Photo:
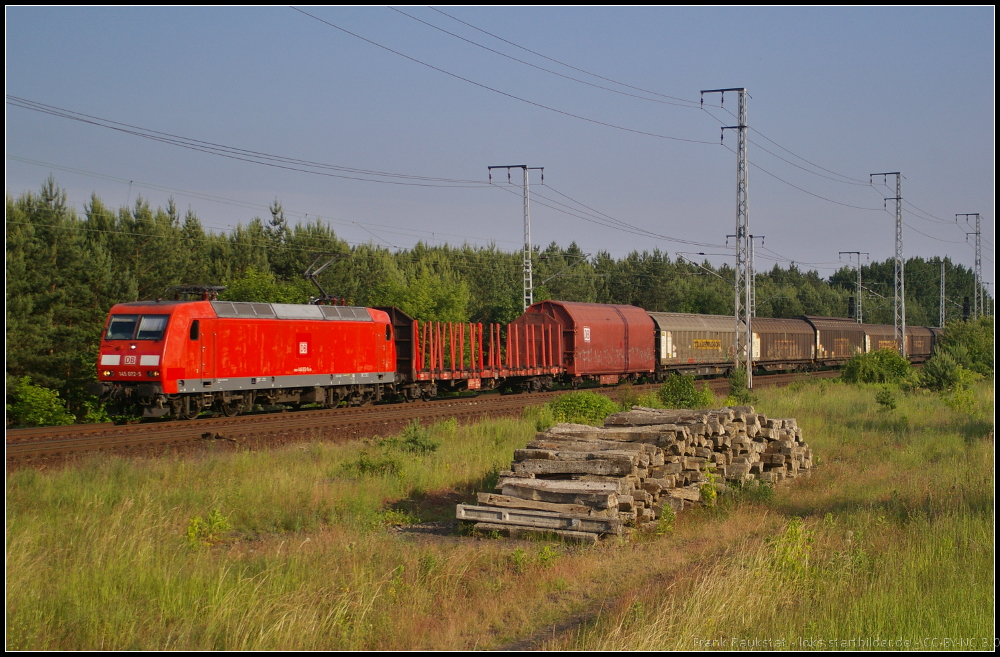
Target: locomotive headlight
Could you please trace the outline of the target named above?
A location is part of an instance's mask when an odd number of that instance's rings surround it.
[[[132,350],[135,350],[137,347],[137,345],[135,344],[131,344],[129,348]]]
[[[153,371],[148,371],[146,372],[147,376],[152,377],[159,377],[160,373],[158,370],[151,370]]]
[[[110,370],[105,370],[101,372],[102,376],[108,377],[112,376],[113,372]]]

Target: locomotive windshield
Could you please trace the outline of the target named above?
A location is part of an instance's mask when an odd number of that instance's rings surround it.
[[[106,340],[131,340],[135,332],[135,329],[139,319],[139,315],[113,315],[109,324],[106,336]]]
[[[169,315],[144,315],[140,321],[137,334],[136,339],[141,340],[161,340],[166,328]]]
[[[166,328],[169,315],[112,315],[105,338],[107,340],[158,340],[162,339]]]

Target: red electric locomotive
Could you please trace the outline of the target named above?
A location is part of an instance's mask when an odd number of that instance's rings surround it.
[[[394,388],[396,359],[392,325],[386,312],[362,307],[204,301],[146,301],[118,304],[111,309],[100,348],[97,383],[91,392],[107,400],[112,415],[129,414],[156,417],[169,415],[188,420],[210,409],[229,416],[250,410],[255,403],[297,405],[316,402],[332,408],[345,400],[355,405],[378,399]]]

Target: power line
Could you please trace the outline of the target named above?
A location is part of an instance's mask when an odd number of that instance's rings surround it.
[[[847,179],[847,181],[836,181],[854,185],[871,187],[871,181],[867,183],[838,173],[815,164],[796,154],[769,138],[758,130],[750,128],[755,132],[771,143],[792,155],[822,170]],[[815,194],[793,184],[775,175],[751,161],[751,164],[765,173],[803,192],[824,200],[857,209],[872,210],[877,210],[877,208],[865,208],[843,203]],[[902,202],[927,216],[922,216],[908,210],[904,211],[918,218],[931,222],[955,226],[953,222],[938,217],[920,208],[906,199]],[[795,164],[777,155],[755,142],[750,142],[775,157],[785,162],[814,175],[832,180],[833,179],[811,171]],[[918,233],[939,241],[949,243],[962,243],[933,237],[917,230]],[[704,111],[721,123],[722,121],[706,110]],[[733,114],[728,109],[722,108],[726,113]]]
[[[605,213],[599,211],[581,202],[556,189],[549,184],[545,186],[557,194],[597,215],[606,219],[624,228],[639,231],[649,236],[673,242],[710,248],[721,248],[723,245],[674,238],[650,231],[646,229],[625,222]],[[558,202],[543,196],[541,197],[558,204]],[[541,196],[537,192],[536,195]]]
[[[869,186],[869,183],[857,178],[852,178],[823,167],[814,163],[807,159],[800,156],[771,139],[758,130],[754,129],[756,133],[769,142],[793,156],[817,168],[844,179],[842,180],[814,172],[786,159],[755,142],[751,142],[769,154],[795,167],[812,174],[832,181],[859,186]],[[648,93],[673,98],[677,100],[684,100],[684,102],[692,103],[693,101],[663,95],[653,91],[636,87],[615,81],[615,80],[594,74],[584,70],[546,56],[531,50],[470,24],[433,7],[429,8],[467,26],[516,47],[564,66],[613,83],[628,87]],[[523,61],[500,52],[481,45],[447,31],[404,13],[400,12],[429,26],[452,35],[458,38],[500,55],[542,70],[564,77],[568,77]],[[858,206],[852,206],[848,204],[841,204],[860,209],[872,209],[870,208],[861,208]],[[819,198],[833,202],[836,202],[821,196],[813,194]],[[763,169],[761,170],[776,178],[778,177]],[[778,179],[787,184],[792,184],[779,178]],[[797,188],[804,192],[812,194],[811,192]],[[586,85],[591,83],[582,82]],[[589,85],[593,87],[598,85]],[[598,87],[605,89],[607,87]],[[644,98],[644,100],[653,100]],[[714,118],[718,119],[709,113]],[[760,167],[755,164],[754,166]]]
[[[751,128],[751,130],[775,146],[795,157],[821,170],[839,177],[846,179],[845,182],[849,182],[856,184],[865,185],[863,180],[852,178],[823,167],[814,163],[807,159],[800,156],[771,139],[757,129]],[[760,147],[760,144],[754,144]]]
[[[834,204],[855,209],[870,211],[883,211],[884,209],[860,206],[850,204],[837,201],[809,191],[790,182],[774,174],[755,163],[751,161],[750,164],[762,172],[782,182],[791,187],[809,195]],[[723,146],[729,151],[735,153],[735,151],[727,146]]]
[[[587,122],[631,133],[668,140],[710,145],[715,142],[677,137],[630,128],[591,118],[542,104],[489,86],[464,77],[405,54],[366,38],[298,8],[291,7],[296,11],[328,26],[382,49],[421,65],[459,80],[521,102],[559,114]]]
[[[883,209],[859,206],[837,201],[809,191],[790,182],[765,169],[752,160],[748,163],[766,174],[802,192],[823,200],[843,206],[868,211],[879,211]],[[807,172],[816,175],[820,175],[798,166],[779,156],[774,156]],[[720,119],[706,110],[705,111],[719,123],[723,123]],[[723,144],[723,147],[735,154],[733,149]],[[762,147],[763,150],[773,155],[773,153]],[[865,184],[864,187],[869,187],[869,184]],[[820,176],[825,178],[827,176]]]
[[[944,243],[955,244],[967,244],[967,242],[947,240],[933,236],[916,229],[913,225],[906,222],[903,222],[905,226],[918,233],[933,240]]]
[[[594,217],[580,212],[574,212],[569,206],[553,201],[552,202],[561,205],[569,210],[536,200],[540,197],[551,201],[551,199],[536,193],[536,197],[535,204],[549,208],[566,215],[581,219],[591,223],[628,233],[645,237],[655,237],[663,239],[667,241],[676,241],[669,238],[653,234],[646,230],[637,228],[633,229],[615,225]],[[508,189],[502,185],[496,185],[497,189],[516,195],[519,193]]]
[[[902,210],[911,216],[928,222],[945,226],[951,226],[956,228],[964,234],[955,222],[942,219],[920,208],[904,199],[903,203],[912,207],[920,213],[915,212],[905,208]],[[952,241],[934,237],[917,230],[916,232],[941,242],[957,244],[968,243],[966,242]],[[987,242],[989,244],[988,240],[982,240]],[[906,225],[912,228],[909,224]]]
[[[695,105],[662,100],[650,98],[589,82],[542,67],[509,55],[461,36],[390,6],[389,8],[413,20],[475,46],[511,60],[550,74],[598,89],[621,95],[651,102],[688,108],[697,109]]]
[[[668,95],[620,82],[611,78],[605,77],[557,60],[498,36],[433,7],[428,8],[464,25],[520,49],[552,62],[571,69],[602,80],[641,92],[691,104],[693,106],[697,105],[698,101],[691,100]]]
[[[360,169],[305,160],[234,147],[163,132],[98,117],[18,97],[8,94],[6,98],[7,103],[15,107],[72,120],[192,150],[256,164],[317,175],[376,183],[430,187],[489,188],[487,181],[440,178]],[[381,180],[358,176],[376,176],[402,180]],[[330,173],[326,170],[359,174],[354,176]]]
[[[811,174],[825,179],[844,184],[860,186],[870,186],[865,183],[841,180],[822,174],[812,171],[774,153],[765,147],[750,139],[750,143],[751,143],[772,156],[788,164]]]
[[[631,234],[658,239],[669,242],[712,248],[721,248],[722,245],[699,242],[672,237],[660,234],[610,218],[606,220],[594,215],[589,215],[580,211],[575,211],[571,207],[549,198],[535,191],[533,196],[535,204],[549,208],[566,215],[581,219],[585,221]],[[499,189],[516,195],[519,193],[508,189],[501,185],[495,185]],[[552,205],[536,200],[542,198],[556,204]]]
[[[860,179],[854,178],[823,167],[797,154],[773,140],[756,128],[749,128],[755,133],[759,135],[767,141],[796,158],[816,168],[844,179],[846,180],[838,182],[847,182],[862,186],[867,186],[870,184]],[[779,157],[756,142],[751,142],[755,145],[773,155]],[[731,111],[720,105],[718,107],[735,118],[735,116]],[[711,116],[721,123],[723,122],[709,112]],[[814,172],[809,172],[819,176]]]
[[[216,196],[187,190],[127,179],[115,176],[30,159],[8,154],[5,158],[42,167],[54,169],[124,184],[131,183],[138,187],[175,194],[251,210],[269,210],[271,206],[262,204]],[[416,237],[436,234],[483,242],[493,242],[518,244],[518,242],[487,237],[482,237],[406,228],[370,222],[365,222],[366,226],[382,228],[384,232],[411,237]],[[315,218],[343,225],[354,226],[367,230],[357,221],[324,216],[319,213],[305,212],[285,208],[287,215],[308,219],[311,215]],[[208,226],[222,230],[231,229],[230,226],[216,227]]]

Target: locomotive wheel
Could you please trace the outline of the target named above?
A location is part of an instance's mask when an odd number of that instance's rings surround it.
[[[359,406],[363,406],[367,404],[371,401],[372,396],[370,392],[360,392],[352,395],[349,400],[349,406],[355,407]]]
[[[196,418],[201,413],[190,410],[184,410],[176,416],[180,420],[192,420]]]
[[[199,407],[192,408],[192,400],[188,397],[183,397],[178,403],[175,412],[177,419],[182,420],[191,420],[197,418],[201,411]]]
[[[241,410],[242,404],[238,401],[234,401],[227,403],[224,402],[219,405],[219,409],[222,415],[226,417],[235,417]]]

